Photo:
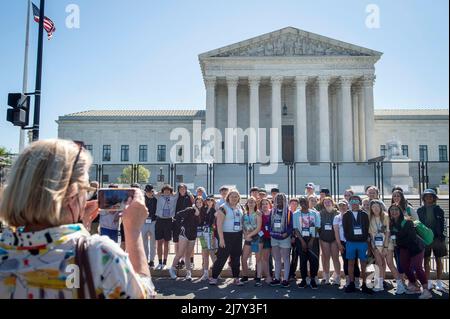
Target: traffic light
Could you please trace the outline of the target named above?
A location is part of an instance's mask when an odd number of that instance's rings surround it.
[[[23,127],[27,126],[29,122],[30,102],[30,97],[26,95],[19,93],[8,93],[8,104],[11,108],[7,109],[7,121],[11,122],[15,126],[19,126]]]

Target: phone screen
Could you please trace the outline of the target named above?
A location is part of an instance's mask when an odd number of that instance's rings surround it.
[[[132,199],[134,194],[134,189],[118,189],[108,188],[106,189],[99,189],[98,194],[98,204],[100,209],[105,210],[124,210],[128,200],[131,196]]]

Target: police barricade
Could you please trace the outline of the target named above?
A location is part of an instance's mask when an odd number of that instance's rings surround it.
[[[205,190],[209,189],[209,172],[207,163],[178,163],[173,165],[173,176],[172,181],[173,185],[176,189],[179,184],[184,183],[191,192],[195,192],[197,187],[201,187],[205,188]]]
[[[101,167],[101,182],[100,180],[101,187],[107,187],[111,183],[118,184],[122,187],[129,187],[132,182],[133,184],[133,176],[134,172],[133,169],[133,165],[125,164],[103,164]]]
[[[332,167],[332,163],[322,163],[318,162],[316,163],[298,162],[294,164],[294,192],[296,196],[300,196],[305,194],[305,185],[308,183],[314,183],[316,188],[316,193],[318,193],[321,188],[328,188],[333,193]]]
[[[270,192],[271,188],[278,188],[281,193],[290,194],[289,177],[289,165],[282,163],[269,163],[271,164],[254,163],[252,169],[252,176],[250,180],[252,184],[251,186],[255,186],[260,188],[264,188],[270,197]]]
[[[214,194],[219,194],[219,190],[221,186],[226,186],[236,188],[240,193],[242,195],[248,194],[249,183],[248,178],[248,164],[244,163],[214,163],[212,169],[213,191]]]
[[[346,189],[352,189],[356,195],[360,195],[365,194],[365,190],[367,186],[372,185],[377,185],[377,168],[376,163],[360,162],[343,162],[341,163],[336,163],[336,166],[332,168],[336,173],[336,182],[333,184],[335,185],[333,193],[336,195],[336,199],[344,198],[342,197]]]
[[[156,191],[160,191],[163,185],[166,184],[171,183],[171,168],[170,164],[163,164],[154,163],[150,164],[140,164],[136,165],[136,172],[135,176],[136,176],[135,182],[140,184],[141,186],[145,187],[146,184],[152,184]]]

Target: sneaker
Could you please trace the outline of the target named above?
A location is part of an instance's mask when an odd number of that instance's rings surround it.
[[[445,291],[445,289],[443,285],[443,282],[441,280],[437,280],[435,284],[435,289],[439,291]]]
[[[333,285],[340,286],[340,282],[341,282],[340,276],[336,276],[338,277],[334,277],[331,283]]]
[[[261,287],[262,285],[262,283],[261,278],[257,278],[256,277],[254,286],[257,287]]]
[[[244,276],[239,280],[243,283],[248,282],[249,278],[248,280],[248,276]]]
[[[406,291],[406,287],[402,281],[396,281],[398,282],[397,284],[397,288],[395,294],[398,295],[404,294]]]
[[[155,261],[151,261],[148,263],[149,267],[150,268],[154,268],[155,267],[154,262]]]
[[[205,281],[209,279],[209,277],[208,270],[204,270],[203,276],[201,277],[201,281]]]
[[[374,288],[373,289],[374,292],[379,292],[384,291],[384,287],[376,287]]]
[[[322,279],[320,283],[322,285],[331,285],[331,283],[329,279]]]
[[[388,282],[384,280],[383,283],[383,287],[385,290],[389,290],[393,288],[394,287],[393,284]]]
[[[275,286],[280,286],[281,283],[280,280],[276,279],[274,279],[270,282],[270,286],[274,287]]]
[[[307,287],[307,281],[304,279],[303,278],[299,284],[298,283],[298,288],[299,288],[303,289]]]
[[[310,286],[313,290],[314,289],[318,289],[318,286],[316,280],[313,279],[312,281],[311,279]]]
[[[169,274],[172,279],[176,279],[177,277],[176,270],[174,268],[170,267],[169,270]]]
[[[291,286],[290,285],[289,281],[285,280],[284,279],[281,283],[281,287],[283,288],[287,288]]]
[[[360,279],[359,277],[355,277],[355,288],[358,289],[361,287],[360,283]]]
[[[353,282],[351,282],[346,286],[345,291],[347,293],[352,293],[356,291],[355,283]]]
[[[408,284],[408,286],[406,290],[406,294],[410,295],[413,294],[419,294],[421,293],[420,288],[417,287],[413,284]]]
[[[217,279],[216,279],[213,278],[209,279],[209,285],[217,285],[218,281]]]
[[[156,270],[162,270],[163,265],[162,264],[158,264],[156,268]]]
[[[419,299],[430,299],[432,298],[432,294],[431,293],[428,289],[424,289],[420,296],[419,295]]]
[[[233,280],[233,284],[237,286],[242,286],[245,284],[238,278],[234,278]]]
[[[366,294],[370,294],[370,295],[374,293],[374,290],[373,290],[369,288],[368,288],[366,284],[363,284],[361,287],[361,292]],[[381,287],[380,289],[382,289]]]
[[[162,264],[161,269],[161,270],[165,270],[167,268],[166,264]]]
[[[189,281],[193,280],[192,279],[191,272],[192,271],[188,270],[187,269],[185,279]]]

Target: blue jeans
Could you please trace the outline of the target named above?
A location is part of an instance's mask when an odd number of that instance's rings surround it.
[[[119,230],[114,230],[100,227],[100,235],[102,236],[106,236],[110,238],[112,240],[117,243],[118,241]]]

